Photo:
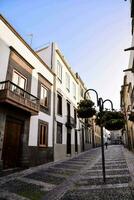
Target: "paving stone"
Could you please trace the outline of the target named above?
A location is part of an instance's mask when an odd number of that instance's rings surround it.
[[[28,178],[38,180],[44,182],[53,183],[51,184],[56,184],[56,185],[61,183],[66,180],[64,177],[57,177],[53,176],[50,174],[45,173],[45,171],[41,170],[40,171],[33,173],[25,177]]]
[[[111,165],[109,166],[105,166],[106,169],[115,169],[120,168],[118,169],[126,168],[128,166],[126,165],[117,165],[119,166],[115,165]],[[96,169],[101,169],[102,166],[95,166],[91,169],[98,170]]]
[[[52,167],[53,168],[49,168],[44,171],[50,173],[61,174],[62,176],[62,174],[67,176],[71,175],[75,173],[76,172],[70,169],[70,170],[63,169]]]
[[[20,171],[25,170],[21,168],[14,168],[12,169],[0,170],[0,177],[6,176]]]
[[[67,168],[73,169],[77,169],[78,171],[81,167],[82,169],[82,166],[75,165],[63,164],[59,164],[57,165],[54,166],[57,167],[61,168],[59,167],[67,169],[65,168],[69,169]]]
[[[75,184],[79,186],[83,185],[85,186],[88,185],[102,185],[103,183],[103,179],[101,178],[89,178],[91,179],[86,178],[88,179],[83,179],[76,183],[78,184]],[[107,176],[106,181],[106,183],[109,184],[114,184],[123,183],[127,183],[131,181],[131,178],[129,177],[114,177],[108,178]]]
[[[54,167],[54,169],[60,170],[64,171],[64,170],[69,172],[70,173],[74,172],[75,174],[78,170],[79,172],[79,169],[69,168],[62,167],[64,168],[60,167]]]
[[[120,166],[118,167],[123,166],[127,166],[127,163],[109,163],[105,162],[105,166],[118,166],[116,167]],[[103,165],[101,163],[97,163],[95,166],[101,167]]]
[[[68,161],[64,162],[64,164],[73,165],[77,165],[80,166],[78,165],[82,166],[86,164],[87,164],[87,162],[79,161]]]
[[[53,189],[54,187],[55,189],[55,185],[53,184],[48,183],[37,180],[30,179],[28,178],[21,177],[16,179],[27,183],[33,184],[39,186],[41,186],[43,191],[48,191]]]
[[[109,146],[107,151],[105,150],[106,177],[106,184],[103,183],[102,175],[101,154],[101,148],[94,149],[84,152],[80,155],[74,158],[60,162],[54,163],[33,168],[31,168],[25,172],[12,175],[8,178],[4,177],[4,182],[0,178],[0,187],[7,192],[7,196],[2,196],[0,193],[0,200],[29,200],[27,199],[36,200],[55,200],[115,200],[134,200],[134,183],[131,178],[134,174],[134,154],[129,157],[130,153],[128,151],[127,156],[130,162],[126,162],[126,158],[124,155],[125,149],[120,145],[116,145],[114,146]],[[132,160],[131,166],[128,171],[128,166]],[[14,193],[17,196],[13,196]],[[128,172],[131,170],[131,173]]]
[[[65,194],[61,199],[62,200],[117,200],[115,199],[120,200],[133,200],[133,197],[132,197],[130,189],[128,188],[124,190],[124,188],[119,189],[119,187],[117,191],[117,189],[110,189],[104,190],[106,189],[98,190],[94,190],[90,191],[86,190],[88,191],[78,190],[70,191],[66,193]]]
[[[127,170],[108,170],[110,171],[106,170],[106,175],[116,175],[129,174],[129,171]],[[86,173],[84,174],[87,176],[93,176],[98,175],[98,176],[102,175],[102,170],[98,171],[99,170],[95,170],[93,173],[93,171],[89,171]]]
[[[42,187],[32,184],[27,183],[19,180],[12,180],[14,181],[10,181],[5,184],[2,185],[1,188],[2,189],[6,191],[7,190],[12,193],[17,193],[18,195],[26,197],[32,200],[37,200],[39,199],[47,193],[48,192],[42,191]]]

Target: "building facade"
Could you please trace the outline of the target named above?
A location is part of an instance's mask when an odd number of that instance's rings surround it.
[[[134,1],[132,0],[130,2],[131,6],[131,10],[132,28],[132,47],[124,50],[126,51],[130,51],[130,56],[129,61],[128,68],[124,70],[125,75],[124,76],[123,84],[121,87],[121,108],[123,113],[124,113],[126,121],[126,125],[125,130],[122,131],[122,136],[124,143],[129,149],[134,150],[134,32],[133,34],[134,26]]]
[[[55,93],[55,97],[54,124],[54,160],[64,159],[68,156],[73,156],[76,154],[88,149],[92,147],[91,142],[92,142],[91,137],[91,128],[85,126],[85,121],[78,119],[76,110],[77,108],[77,104],[80,100],[84,99],[84,92],[86,91],[86,87],[78,74],[73,72],[65,57],[56,43],[52,43],[46,47],[39,50],[37,52],[40,57],[47,62],[47,64],[53,71],[55,75],[55,84],[54,82],[55,90],[54,88]]]
[[[13,28],[1,15],[0,18],[0,52],[1,50],[0,59],[0,128],[0,161],[1,165],[5,168],[9,168],[23,166],[31,166],[36,165],[47,162],[53,160],[53,88],[54,74],[49,68]]]
[[[84,94],[87,88],[85,86],[79,75],[73,71],[56,43],[52,43],[48,47],[41,49],[35,52],[5,19],[0,15],[0,79],[0,167],[4,168],[25,167],[34,166],[53,161],[64,159],[75,155],[90,148],[98,146],[100,141],[100,133],[98,128],[96,128],[94,119],[82,120],[77,117],[77,103],[84,99]],[[86,98],[90,98],[89,93]]]

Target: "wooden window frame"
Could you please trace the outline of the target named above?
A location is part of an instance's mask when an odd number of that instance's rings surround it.
[[[48,147],[48,123],[41,120],[39,120],[39,124],[38,133],[38,146],[41,147]],[[44,133],[43,133],[41,133],[41,127],[45,127],[46,129],[45,135]],[[46,141],[44,145],[43,142],[42,143],[40,142],[40,138],[42,138],[42,141],[43,141],[44,137],[43,139],[43,134],[44,134],[45,140]],[[42,134],[42,136],[39,135]]]
[[[17,71],[18,70],[13,69],[13,72],[12,81],[15,85],[16,83],[13,82],[14,73],[15,73],[19,76],[25,80],[25,84],[24,88],[21,89],[26,90],[27,83],[27,79],[24,75]],[[19,85],[18,86],[21,88]]]
[[[47,91],[47,106],[45,106],[45,105],[41,103],[41,92],[42,90],[40,90],[40,105],[48,109],[49,107],[49,102],[48,104],[49,100],[49,89],[45,86],[42,84],[41,85],[41,89],[43,88],[44,89]]]

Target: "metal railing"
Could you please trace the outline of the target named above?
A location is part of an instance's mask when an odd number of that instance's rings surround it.
[[[6,81],[0,82],[0,98],[10,98],[8,99],[13,100],[24,106],[28,107],[36,111],[39,110],[39,99],[33,95],[23,89],[17,85],[12,82],[8,80]]]

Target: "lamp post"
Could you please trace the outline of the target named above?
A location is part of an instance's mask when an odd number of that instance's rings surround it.
[[[84,99],[86,99],[86,95],[88,91],[92,91],[95,92],[97,100],[97,105],[99,108],[100,113],[102,113],[104,109],[104,103],[106,102],[110,102],[111,106],[111,109],[114,110],[113,108],[113,104],[111,100],[109,99],[107,99],[103,101],[104,100],[100,97],[99,99],[97,91],[93,89],[87,89],[84,94]],[[102,123],[100,127],[101,129],[101,143],[102,157],[102,168],[103,180],[104,184],[106,181],[105,166],[105,158],[104,149],[104,145],[103,130],[103,126]],[[102,118],[102,115],[99,116]],[[100,120],[101,122],[101,119]]]

